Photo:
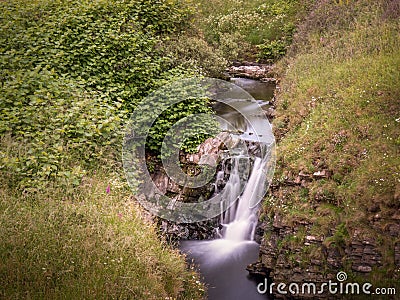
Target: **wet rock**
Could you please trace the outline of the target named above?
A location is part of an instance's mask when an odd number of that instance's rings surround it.
[[[271,76],[273,68],[272,66],[268,65],[243,65],[239,66],[233,66],[229,67],[226,71],[232,76],[243,77],[253,79],[260,79],[271,80],[272,76]]]
[[[220,151],[227,148],[234,148],[238,142],[238,139],[233,138],[230,134],[226,132],[222,132],[215,137],[206,139],[203,143],[198,146],[196,153],[190,154],[186,154],[186,156],[181,156],[181,162],[189,162],[195,164],[206,164],[215,167],[219,163]]]
[[[276,112],[274,108],[270,107],[268,109],[264,111],[265,114],[269,121],[271,121],[275,118],[276,114]]]
[[[265,223],[259,221],[256,227],[254,237],[254,241],[258,243],[260,245],[263,238],[265,231],[266,228]]]
[[[258,262],[257,263],[251,264],[246,267],[246,270],[253,276],[255,276],[268,277],[270,272],[269,271],[262,262]]]
[[[211,239],[216,236],[216,231],[215,229],[218,225],[218,218],[214,218],[214,219],[202,222],[186,224],[185,223],[179,224],[170,221],[159,219],[158,220],[161,235],[167,238],[167,241],[175,241],[183,239],[188,240],[198,240]]]

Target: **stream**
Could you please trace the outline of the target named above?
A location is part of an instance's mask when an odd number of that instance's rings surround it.
[[[184,240],[180,242],[180,248],[187,256],[189,263],[193,262],[198,268],[208,289],[208,300],[247,300],[268,299],[268,297],[257,292],[257,282],[249,277],[246,266],[257,261],[259,253],[259,245],[254,240],[254,235],[258,220],[257,213],[259,207],[257,203],[261,200],[267,179],[266,170],[269,159],[268,155],[251,157],[247,155],[240,154],[229,158],[229,162],[224,165],[229,165],[225,172],[229,172],[229,180],[226,184],[222,197],[229,197],[233,199],[238,199],[221,217],[221,228],[219,232],[220,238],[200,241],[196,240]],[[262,107],[268,107],[275,88],[275,84],[269,84],[250,79],[240,78],[232,78],[231,82],[246,90],[257,102]],[[232,108],[227,105],[218,105],[215,109],[218,115],[238,124],[242,124],[243,129],[250,134],[247,139],[251,141],[251,135],[253,134]],[[243,162],[250,159],[252,163],[251,171],[244,189],[241,189],[239,177]],[[268,146],[264,149],[261,145],[261,153],[268,153]],[[266,126],[261,122],[254,121],[255,125]],[[218,174],[219,179],[224,174]],[[243,106],[250,105],[244,102]],[[255,132],[260,132],[256,127]]]

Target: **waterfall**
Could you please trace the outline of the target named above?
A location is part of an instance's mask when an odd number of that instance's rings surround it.
[[[257,216],[256,211],[258,206],[253,203],[257,203],[262,196],[266,178],[264,170],[268,160],[255,157],[252,170],[247,183],[243,192],[238,199],[236,203],[227,210],[223,219],[223,224],[222,238],[226,240],[241,242],[239,241],[253,240],[255,229],[257,225]],[[224,193],[222,197],[237,197],[239,192],[239,166],[237,157],[234,161],[234,166],[231,171],[230,179],[225,188],[230,191],[228,193]],[[232,194],[232,188],[236,193]]]
[[[181,249],[188,254],[199,264],[200,270],[209,285],[208,294],[208,299],[215,300],[248,299],[256,300],[269,299],[257,292],[256,284],[247,277],[246,266],[256,260],[258,256],[259,246],[253,239],[258,220],[257,215],[258,202],[262,199],[265,188],[268,183],[267,172],[270,154],[260,157],[255,156],[251,158],[244,155],[237,155],[222,163],[223,170],[218,172],[216,182],[216,193],[221,194],[221,210],[224,211],[224,203],[229,199],[230,206],[221,216],[222,229],[220,233],[220,238],[202,241],[187,241],[181,242]],[[224,174],[229,174],[229,180],[222,189],[223,184]],[[245,166],[252,166],[251,172],[243,172]],[[243,188],[242,183],[243,179],[247,179]],[[249,161],[254,161],[250,165]]]

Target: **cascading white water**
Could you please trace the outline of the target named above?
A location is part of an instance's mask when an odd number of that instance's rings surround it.
[[[201,272],[205,277],[210,285],[208,292],[209,299],[215,300],[250,299],[254,300],[269,299],[258,293],[255,284],[246,277],[246,266],[257,259],[259,246],[253,239],[258,220],[257,213],[258,204],[263,195],[267,179],[265,170],[268,162],[268,158],[255,157],[250,175],[242,193],[241,178],[242,162],[251,158],[239,155],[231,158],[229,179],[222,191],[217,187],[223,178],[223,170],[217,175],[216,186],[216,193],[221,193],[222,200],[234,200],[230,208],[224,212],[222,223],[223,227],[219,239],[203,241],[187,241],[181,244],[182,249],[199,263]]]
[[[245,188],[236,205],[232,205],[225,214],[223,225],[224,229],[221,237],[226,240],[241,242],[239,241],[253,240],[255,230],[257,223],[257,218],[256,214],[257,206],[253,203],[257,203],[262,195],[266,178],[264,170],[267,160],[256,157],[253,166],[251,174]],[[239,180],[238,168],[238,164],[236,159],[235,167],[232,169],[230,181],[227,184],[226,188],[230,189],[232,185],[238,189],[238,185],[236,180],[231,180],[232,178]],[[236,194],[228,196],[237,196]]]
[[[222,204],[227,200],[232,200],[237,199],[240,195],[241,190],[241,186],[239,170],[239,165],[240,159],[241,158],[237,157],[232,160],[232,165],[231,167],[229,181],[225,186],[222,192],[222,197],[223,201],[221,201],[221,212],[225,211]],[[221,223],[223,227],[225,224],[230,223],[230,217],[232,213],[232,209],[228,209],[225,213],[221,213]],[[219,179],[223,181],[224,175],[224,170],[217,173],[217,185],[219,183]],[[222,172],[222,177],[218,176]],[[217,188],[216,193],[220,192]]]

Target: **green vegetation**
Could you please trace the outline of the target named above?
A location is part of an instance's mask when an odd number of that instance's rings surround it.
[[[103,193],[111,179],[121,181],[120,149],[122,141],[122,127],[139,102],[159,87],[173,80],[194,75],[220,76],[229,61],[246,56],[248,50],[253,58],[275,59],[283,54],[292,34],[297,1],[273,1],[269,3],[242,1],[233,4],[225,1],[214,1],[216,11],[209,11],[210,3],[173,0],[89,1],[10,0],[1,2],[0,57],[0,95],[0,158],[2,207],[1,234],[6,237],[0,244],[2,264],[0,275],[4,288],[1,295],[5,297],[58,298],[122,298],[131,296],[135,298],[164,297],[195,299],[201,297],[202,287],[193,278],[192,271],[184,271],[183,258],[156,239],[154,230],[148,230],[148,224],[136,216],[140,213],[135,206],[130,208],[125,224],[113,213],[123,208],[127,198],[127,191],[123,189],[112,197]],[[192,113],[209,113],[208,99],[199,98],[180,103],[164,112],[156,121],[147,142],[147,149],[159,155],[161,143],[171,124]],[[183,132],[187,139],[181,148],[189,153],[208,136],[209,123]],[[238,14],[245,22],[236,28]],[[115,234],[115,241],[108,237]],[[118,263],[121,256],[124,264]]]
[[[151,299],[200,299],[205,291],[195,272],[187,267],[183,257],[159,238],[153,225],[142,217],[143,213],[132,201],[122,173],[120,158],[122,139],[122,127],[138,102],[156,88],[174,79],[200,73],[195,69],[186,69],[162,48],[162,43],[186,27],[191,10],[185,1],[110,1],[35,1],[12,0],[1,1],[0,50],[0,116],[0,185],[0,235],[0,268],[0,298],[59,299],[101,299],[118,298]],[[198,99],[202,104],[192,108],[191,113],[200,108],[204,111],[204,101]],[[112,191],[106,194],[108,185]],[[185,112],[186,107],[179,107]]]
[[[195,152],[198,145],[203,141],[217,133],[219,127],[218,123],[211,117],[214,113],[210,105],[210,99],[207,98],[205,89],[198,86],[201,84],[199,78],[191,78],[186,80],[182,80],[175,82],[160,89],[148,96],[135,112],[135,124],[132,124],[135,132],[144,136],[147,129],[143,128],[142,124],[152,124],[147,138],[146,145],[149,151],[162,154],[159,156],[169,157],[180,150],[187,152],[185,153]],[[153,103],[157,103],[158,107],[154,107]]]
[[[0,232],[1,236],[0,249],[0,298],[5,299],[157,299],[201,299],[204,289],[193,269],[188,269],[180,254],[164,241],[160,242],[155,225],[146,220],[146,215],[131,196],[124,181],[111,171],[105,172],[100,171],[90,177],[84,177],[80,185],[73,190],[74,196],[69,198],[59,186],[50,186],[47,191],[35,197],[22,198],[13,191],[4,187],[4,180],[1,180],[2,188],[0,192]],[[110,186],[110,192],[106,193],[106,186]]]
[[[400,7],[392,1],[361,1],[317,2],[306,18],[297,29],[293,45],[285,58],[277,64],[281,76],[280,91],[277,96],[277,117],[274,121],[275,134],[279,141],[276,179],[281,186],[279,193],[281,197],[278,205],[268,207],[266,213],[284,215],[287,223],[303,221],[313,223],[313,233],[329,238],[326,243],[334,242],[343,248],[356,231],[378,241],[384,257],[382,266],[375,268],[386,271],[385,278],[374,277],[375,282],[391,279],[392,284],[398,281],[399,272],[395,270],[394,255],[388,249],[394,249],[394,237],[387,232],[395,220],[400,206],[399,190],[400,186],[400,163],[399,158],[400,114],[400,43],[398,39]],[[294,182],[303,179],[302,186],[286,186],[285,181]],[[324,176],[313,176],[314,172],[325,171]]]
[[[140,98],[170,75],[162,75],[173,71],[168,65],[168,59],[158,52],[155,44],[170,32],[174,32],[186,16],[180,13],[176,3],[159,1],[151,6],[150,1],[100,1],[95,3],[84,1],[36,1],[2,1],[2,24],[0,37],[2,46],[1,72],[2,86],[0,107],[2,118],[0,125],[0,133],[11,135],[9,147],[1,151],[2,164],[11,178],[10,183],[22,189],[31,189],[45,185],[48,180],[56,178],[79,184],[79,179],[105,150],[104,146],[113,145],[117,150],[120,144],[119,131],[121,121],[127,117],[127,110],[132,110]],[[154,18],[153,13],[170,17],[160,20]]]
[[[189,76],[220,76],[228,64],[236,60],[276,63],[280,79],[274,130],[279,143],[276,182],[280,186],[277,193],[263,204],[263,218],[269,218],[276,214],[285,216],[285,224],[313,224],[310,232],[300,226],[298,231],[278,243],[286,251],[302,243],[309,233],[326,237],[324,245],[334,245],[343,250],[356,231],[374,239],[382,251],[382,266],[374,268],[370,275],[374,282],[396,283],[400,275],[394,266],[394,238],[388,234],[398,218],[400,203],[400,114],[400,56],[399,23],[400,9],[398,2],[381,0],[317,1],[277,0],[261,1],[191,0],[56,0],[0,0],[0,82],[0,212],[0,266],[1,298],[107,299],[112,298],[156,299],[201,299],[205,291],[196,273],[185,265],[184,258],[156,234],[156,229],[132,199],[122,175],[120,159],[123,126],[140,101],[164,84]],[[171,124],[192,113],[209,113],[208,100],[200,97],[182,102],[164,112],[156,121],[147,142],[147,149],[157,154]],[[208,123],[182,133],[188,139],[181,148],[190,153],[208,135]],[[310,258],[322,259],[318,247],[313,244],[302,253],[287,253],[290,262],[302,265]]]
[[[306,8],[304,4],[296,0],[276,0],[266,1],[256,0],[252,1],[238,0],[233,1],[217,0],[206,1],[200,0],[198,7],[198,16],[196,19],[196,25],[207,42],[216,48],[228,61],[246,59],[273,62],[282,57],[285,53],[292,40],[292,36],[299,16]]]
[[[190,6],[180,1],[90,1],[2,1],[2,24],[0,34],[1,51],[0,74],[2,85],[0,96],[0,134],[9,136],[7,146],[0,149],[2,168],[7,174],[10,186],[26,191],[33,192],[45,186],[49,180],[58,180],[63,184],[79,185],[79,179],[105,155],[119,153],[121,142],[121,127],[142,98],[156,88],[174,79],[200,74],[195,68],[186,70],[161,45],[189,25]],[[196,105],[184,106],[165,112],[165,119],[175,120],[183,114],[208,112],[205,99],[198,99]],[[149,148],[157,153],[168,128],[156,125],[157,131],[150,132]],[[205,137],[191,135],[184,147],[191,152]]]
[[[4,21],[1,28],[2,59],[1,64],[1,80],[8,80],[16,70],[25,70],[35,68],[55,70],[58,76],[72,78],[82,84],[87,89],[101,92],[113,106],[120,104],[129,109],[134,108],[138,100],[147,95],[150,90],[163,83],[162,79],[171,78],[173,74],[183,72],[172,68],[173,58],[164,56],[161,49],[157,49],[157,44],[167,39],[173,34],[180,31],[187,23],[189,8],[178,1],[150,1],[146,0],[126,1],[33,1],[2,1],[2,17]]]
[[[3,175],[7,178],[9,186],[27,192],[36,192],[45,187],[49,180],[58,182],[62,187],[66,188],[70,185],[77,187],[83,174],[100,160],[104,159],[120,143],[118,134],[121,123],[124,118],[124,113],[107,103],[106,99],[98,93],[85,91],[83,87],[72,80],[64,78],[55,78],[54,72],[36,69],[16,71],[10,79],[3,82],[3,87],[0,97],[0,108],[2,116],[0,123],[0,132],[4,134],[1,140],[0,156]]]

